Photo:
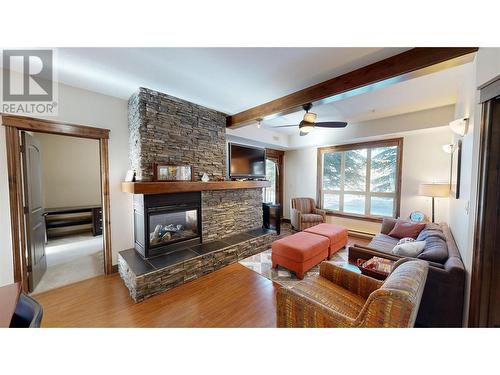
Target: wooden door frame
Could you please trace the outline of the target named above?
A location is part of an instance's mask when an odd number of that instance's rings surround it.
[[[489,323],[489,315],[491,288],[491,280],[493,272],[495,249],[498,245],[495,241],[496,232],[491,226],[492,222],[498,226],[498,219],[499,195],[491,196],[492,184],[497,184],[499,180],[491,180],[490,171],[498,162],[498,142],[492,147],[493,120],[491,116],[491,100],[500,95],[500,76],[496,79],[480,87],[480,102],[482,106],[482,112],[480,129],[479,169],[478,184],[477,212],[474,236],[474,242],[470,290],[468,327],[487,327]]]
[[[104,261],[104,270],[105,274],[113,273],[112,260],[109,183],[109,158],[108,143],[110,130],[106,129],[74,124],[58,121],[6,114],[1,114],[2,124],[5,128],[9,186],[10,212],[13,261],[14,282],[20,282],[24,291],[28,293],[28,283],[26,257],[22,255],[26,248],[26,236],[24,216],[24,205],[22,187],[22,175],[20,151],[20,131],[28,131],[99,140],[101,188],[102,214]]]
[[[278,167],[278,178],[277,182],[278,188],[277,203],[281,204],[283,210],[283,196],[284,188],[283,184],[284,178],[283,179],[284,165],[284,151],[273,149],[268,148],[266,151],[266,158],[275,159],[277,163]]]

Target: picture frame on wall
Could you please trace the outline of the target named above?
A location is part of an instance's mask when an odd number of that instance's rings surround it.
[[[192,166],[188,165],[167,165],[163,164],[153,163],[153,181],[164,181],[166,182],[171,181],[192,181]]]
[[[462,141],[459,139],[456,145],[453,150],[451,158],[451,164],[450,187],[450,195],[456,199],[459,199],[460,195],[460,179],[461,161],[461,157]]]

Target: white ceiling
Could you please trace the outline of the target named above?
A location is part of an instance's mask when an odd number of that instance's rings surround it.
[[[335,102],[314,107],[311,111],[318,114],[317,121],[336,121],[359,122],[444,106],[456,103],[458,91],[468,73],[467,64],[394,84],[372,91],[351,97]],[[270,120],[263,121],[263,127],[288,134],[298,134],[298,128],[274,128],[280,125],[297,124],[302,120],[304,112],[300,111],[295,113]],[[314,132],[334,132],[340,130],[334,129],[322,129],[316,128]]]
[[[227,114],[233,114],[288,94],[309,86],[402,52],[409,48],[58,48],[57,53],[56,65],[59,81],[69,85],[109,95],[126,99],[140,86],[146,87],[221,111]]]

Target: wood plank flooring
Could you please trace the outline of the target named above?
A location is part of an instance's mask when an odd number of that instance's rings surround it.
[[[275,296],[280,285],[237,263],[139,303],[134,303],[118,274],[97,277],[33,296],[43,305],[44,313],[41,327],[276,327],[276,309]],[[349,243],[356,242],[360,244],[366,241],[358,238],[353,239],[349,238]]]
[[[275,294],[279,286],[267,279],[237,263],[139,303],[134,303],[118,274],[94,278],[34,296],[42,305],[44,312],[42,327],[275,327]]]

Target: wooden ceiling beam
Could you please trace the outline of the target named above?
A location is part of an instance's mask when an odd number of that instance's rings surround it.
[[[473,53],[477,51],[478,47],[422,47],[412,49],[331,79],[257,106],[227,117],[227,127],[234,129],[256,121],[258,119],[275,117],[298,111],[305,103],[322,104],[337,100],[344,94],[354,90],[366,87],[368,91],[370,85],[380,84],[384,81],[391,84],[451,67],[463,64],[472,61]]]

